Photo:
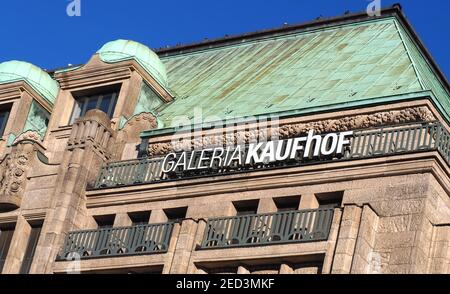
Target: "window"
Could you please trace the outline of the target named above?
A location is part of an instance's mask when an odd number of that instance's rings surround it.
[[[233,204],[236,210],[236,215],[239,216],[256,214],[257,212],[258,207],[259,203],[259,200],[246,200],[242,201],[239,201],[233,202]]]
[[[24,127],[23,132],[31,130],[38,132],[42,139],[44,137],[47,130],[50,117],[50,114],[41,106],[35,101],[33,101],[31,105],[27,120]]]
[[[149,211],[143,211],[141,212],[132,212],[128,213],[128,215],[130,218],[132,222],[132,226],[143,225],[145,225],[149,223],[150,216],[151,212]]]
[[[94,216],[94,218],[98,226],[98,228],[112,228],[114,224],[115,219],[115,215],[100,215],[98,216]]]
[[[242,221],[235,222],[234,228],[232,229],[236,232],[248,232],[249,237],[254,234],[259,235],[260,228],[259,227],[258,217],[252,216],[257,213],[259,202],[258,198],[255,200],[248,200],[232,202],[236,210],[236,216],[240,216],[242,219]],[[254,237],[247,239],[245,243],[253,243],[257,241]],[[240,241],[234,239],[230,242],[233,244],[236,244]]]
[[[10,112],[10,108],[8,107],[0,107],[0,136],[3,136],[6,127]]]
[[[32,263],[35,252],[41,231],[41,226],[35,226],[37,227],[32,227],[25,254],[20,271],[20,274],[28,274],[31,268]]]
[[[336,192],[320,193],[315,195],[318,202],[320,208],[336,207],[340,207],[341,206],[344,192],[342,191],[338,191]]]
[[[297,211],[299,208],[300,201],[300,197],[298,196],[294,196],[292,197],[285,197],[275,198],[274,201],[278,212],[289,211]]]
[[[6,260],[11,242],[13,236],[14,230],[14,228],[0,228],[0,273],[1,273]]]
[[[115,108],[118,95],[118,91],[111,92],[107,92],[105,93],[86,96],[81,96],[78,98],[76,98],[76,102],[74,107],[70,124],[73,124],[77,118],[83,117],[88,111],[94,109],[98,109],[104,112],[111,118],[112,118]]]
[[[187,211],[187,207],[180,207],[178,208],[164,209],[164,213],[165,213],[169,221],[178,221],[184,219],[186,216]]]
[[[143,82],[137,105],[135,109],[134,114],[135,115],[145,112],[152,112],[154,111],[164,104],[163,100],[155,93],[151,87],[144,82]]]

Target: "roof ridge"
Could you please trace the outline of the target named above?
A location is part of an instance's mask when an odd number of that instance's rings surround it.
[[[239,42],[245,39],[245,41],[267,37],[278,34],[287,34],[298,31],[328,27],[333,25],[360,22],[370,20],[383,19],[390,16],[398,15],[402,13],[402,9],[400,4],[395,4],[391,6],[381,9],[381,16],[369,16],[366,11],[325,18],[319,17],[314,20],[290,25],[284,25],[280,27],[250,32],[211,39],[207,39],[203,41],[172,46],[168,46],[157,48],[153,48],[154,52],[164,56],[181,53],[185,53],[223,44],[227,44]]]
[[[213,44],[228,43],[234,40],[240,40],[244,39],[262,37],[284,32],[287,33],[297,30],[308,28],[318,28],[321,26],[326,27],[340,22],[347,23],[353,22],[357,19],[360,21],[378,19],[383,19],[389,16],[401,14],[402,8],[400,4],[396,3],[389,7],[381,8],[381,16],[369,16],[366,11],[358,12],[325,18],[319,17],[314,20],[290,25],[285,25],[276,28],[266,29],[234,35],[233,35],[196,42],[172,46],[169,45],[158,48],[149,48],[157,54],[166,56],[179,51],[184,51],[181,53],[186,53],[186,49],[192,49],[197,48],[197,50],[205,47],[209,48]],[[74,65],[69,66],[64,66],[49,70],[45,70],[50,74],[65,69],[74,67]],[[81,66],[85,64],[79,64],[75,66]]]

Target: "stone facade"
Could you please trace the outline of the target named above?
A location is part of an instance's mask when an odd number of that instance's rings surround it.
[[[36,274],[85,273],[125,273],[206,274],[223,273],[254,274],[381,274],[450,273],[450,170],[447,133],[450,129],[444,115],[425,91],[413,99],[297,115],[282,116],[272,125],[255,122],[218,128],[200,128],[190,132],[167,132],[160,126],[157,111],[135,113],[143,85],[155,92],[164,104],[171,104],[177,95],[155,78],[138,58],[126,58],[116,62],[107,62],[97,53],[85,66],[52,73],[60,88],[53,106],[25,81],[0,85],[0,100],[14,103],[0,146],[0,237],[10,246],[0,254],[0,271],[5,274],[28,273]],[[193,177],[163,178],[153,164],[170,152],[249,143],[265,140],[295,138],[305,134],[310,130],[322,134],[352,130],[376,131],[364,145],[368,153],[358,158],[313,159],[304,165],[275,166],[217,174],[204,174]],[[46,134],[42,139],[38,130],[22,131],[32,101],[37,101],[51,113]],[[108,112],[93,108],[79,117],[73,117],[80,98],[98,95],[105,97],[104,92],[117,92],[116,104]],[[413,137],[399,137],[389,148],[389,154],[375,154],[374,140],[386,129],[394,135],[401,128],[424,131]],[[420,148],[409,149],[423,137],[429,138],[432,148],[422,142]],[[141,138],[143,131],[155,130],[155,136]],[[115,184],[103,186],[99,184],[100,174],[105,182]],[[437,123],[442,127],[438,132],[429,125]]]

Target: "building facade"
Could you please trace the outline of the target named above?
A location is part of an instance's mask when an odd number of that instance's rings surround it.
[[[131,41],[119,40],[106,43],[86,64],[49,72],[21,60],[0,63],[0,271],[4,274],[29,273],[214,273],[292,273],[297,274],[362,273],[450,273],[450,89],[448,83],[404,16],[399,6],[393,6],[374,18],[364,14],[350,14],[330,19],[319,19],[314,22],[153,51],[144,45]]]

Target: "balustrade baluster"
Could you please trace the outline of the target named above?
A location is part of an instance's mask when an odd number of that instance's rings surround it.
[[[168,247],[173,227],[173,223],[164,223],[166,224],[147,225],[143,225],[121,228],[106,228],[94,230],[69,232],[64,243],[62,251],[58,257],[58,260],[65,260],[72,253],[80,253],[82,259],[93,257],[100,257],[158,253],[165,253]],[[153,251],[141,251],[135,252],[134,249],[140,246],[153,246]],[[87,255],[83,256],[86,251]]]
[[[210,248],[215,248],[262,245],[281,243],[290,243],[310,241],[321,241],[327,239],[331,226],[331,221],[334,213],[334,209],[323,208],[325,209],[293,211],[284,212],[269,214],[262,214],[220,218],[216,218],[208,220],[205,228],[204,237],[201,247],[205,249]],[[235,238],[240,242],[232,242]]]

